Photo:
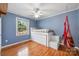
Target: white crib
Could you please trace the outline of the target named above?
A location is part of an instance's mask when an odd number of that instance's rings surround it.
[[[49,33],[44,32],[47,30],[43,29],[38,29],[40,30],[35,29],[31,31],[31,36],[32,40],[41,44],[47,46],[48,34]]]
[[[59,36],[54,35],[56,36],[54,36],[49,33],[48,34],[48,29],[31,29],[31,39],[36,42],[48,47],[55,48],[53,49],[58,49],[59,40]]]

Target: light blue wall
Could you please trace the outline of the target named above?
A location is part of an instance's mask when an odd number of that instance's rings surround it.
[[[78,26],[79,24],[79,9],[78,11]]]
[[[79,36],[79,9],[78,11],[78,38]],[[78,40],[79,42],[79,37]]]
[[[47,18],[43,19],[45,20],[38,21],[30,20],[30,27],[43,28],[53,29],[56,33],[58,35],[62,36],[63,32],[63,28],[64,26],[63,25],[66,14],[67,16],[68,14],[70,26],[71,28],[71,32],[75,42],[76,47],[77,46],[79,46],[79,33],[78,35],[79,29],[79,10],[76,10],[74,11],[62,14],[55,16],[54,16]],[[6,16],[2,17],[2,46],[3,46],[17,42],[24,40],[26,40],[30,38],[30,35],[27,35],[16,37],[16,17],[17,15],[10,13],[9,12]],[[28,20],[29,19],[21,16],[18,17],[26,18],[24,19]],[[8,40],[8,43],[5,42],[5,40]]]
[[[17,42],[24,40],[26,40],[30,38],[30,33],[29,35],[17,36],[16,35],[16,19],[17,15],[11,13],[7,13],[7,15],[2,17],[2,46],[3,46]],[[17,16],[20,17],[25,18],[25,19],[30,21],[30,27],[34,27],[35,25],[34,21],[35,23],[35,21],[27,19],[27,18],[21,16]],[[8,40],[8,42],[7,43],[4,41]]]
[[[71,33],[74,39],[76,47],[77,46],[79,46],[79,37],[78,39],[79,36],[78,34],[79,30],[78,26],[79,27],[78,25],[79,23],[78,19],[79,21],[78,14],[78,10],[73,11],[62,14],[58,15],[47,18],[43,19],[44,20],[37,21],[38,27],[41,28],[53,29],[56,33],[58,35],[62,36],[64,28],[63,30],[64,26],[65,15],[66,17],[67,15],[69,20]]]

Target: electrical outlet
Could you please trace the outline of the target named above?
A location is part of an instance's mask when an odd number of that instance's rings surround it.
[[[8,41],[9,40],[5,40],[6,44]]]

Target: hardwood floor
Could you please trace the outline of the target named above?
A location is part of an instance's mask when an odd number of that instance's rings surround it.
[[[1,49],[1,56],[16,56],[19,50],[25,47],[29,47],[28,46],[30,42],[31,41],[29,41],[19,44],[9,47]]]
[[[23,44],[19,44],[11,47],[5,48],[1,50],[1,55],[4,56],[16,56],[19,50],[25,47],[28,47],[29,50],[28,53],[29,56],[71,56],[78,55],[79,57],[79,53],[76,54],[67,52],[66,51],[58,50],[57,50],[50,48],[47,47],[42,45],[30,40],[30,41],[22,43]]]

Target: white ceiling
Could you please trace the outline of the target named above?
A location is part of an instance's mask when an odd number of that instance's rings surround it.
[[[58,14],[59,14],[70,11],[74,10],[79,9],[79,4],[77,3],[9,3],[8,6],[8,12],[9,12],[22,16],[27,17],[33,19],[34,19],[33,14],[33,9],[35,8],[39,8],[41,12],[42,15],[40,15],[39,19],[46,18],[47,17],[54,16]]]

